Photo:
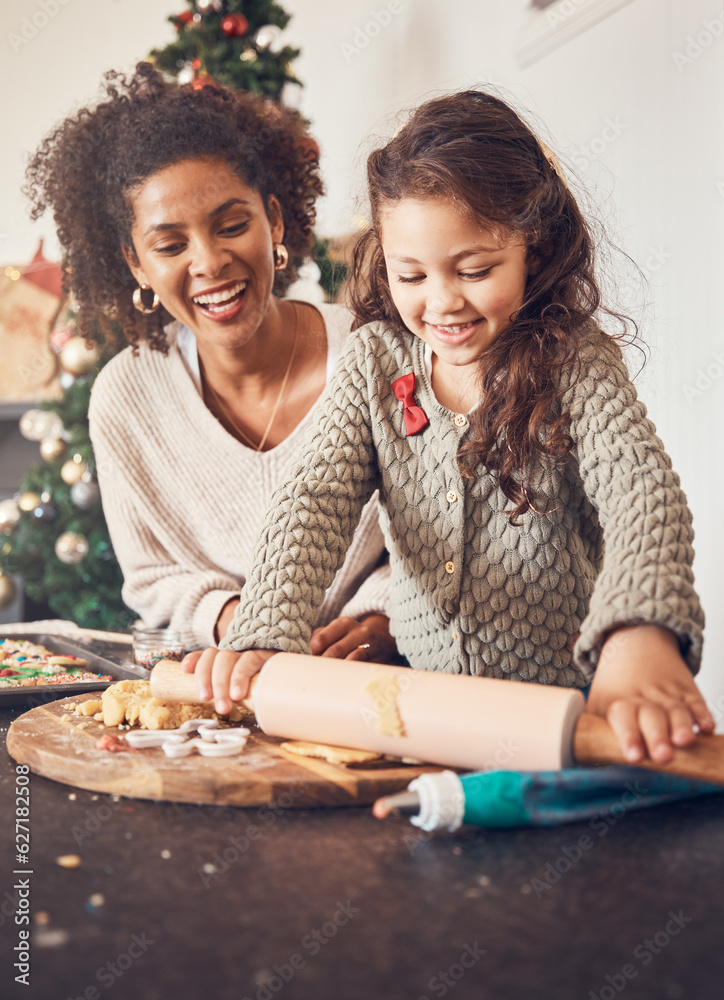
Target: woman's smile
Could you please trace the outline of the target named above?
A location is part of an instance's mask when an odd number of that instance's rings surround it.
[[[192,300],[194,304],[204,316],[216,322],[226,322],[237,317],[243,308],[247,283],[246,281],[235,281],[230,284],[192,296]]]

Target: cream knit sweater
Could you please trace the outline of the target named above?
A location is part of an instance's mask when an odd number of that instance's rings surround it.
[[[390,622],[399,649],[416,668],[582,687],[591,680],[604,638],[615,626],[628,623],[658,623],[675,631],[692,672],[698,668],[701,654],[703,615],[693,587],[691,518],[678,479],[627,374],[618,346],[591,324],[584,332],[580,378],[562,377],[563,409],[570,411],[574,447],[563,467],[539,469],[532,484],[543,514],[525,513],[521,527],[512,527],[503,512],[512,506],[483,467],[472,482],[461,477],[455,455],[471,430],[467,416],[450,412],[437,401],[425,370],[423,341],[375,322],[354,334],[331,382],[313,434],[287,485],[272,500],[233,622],[222,645],[239,651],[250,647],[306,652],[316,609],[350,541],[364,503],[379,488],[383,511],[382,522],[392,567]],[[415,400],[430,420],[422,431],[407,437],[402,406],[390,385],[409,372],[416,376]]]
[[[167,356],[142,345],[135,357],[129,347],[104,366],[93,387],[90,409],[90,426],[104,508],[112,542],[124,575],[123,599],[150,627],[168,623],[183,634],[188,649],[213,645],[213,627],[224,604],[237,595],[246,577],[253,545],[272,494],[285,479],[316,416],[314,407],[285,441],[269,451],[256,453],[230,435],[206,407],[176,344],[177,323],[166,330],[171,347]],[[389,591],[389,565],[378,565],[385,556],[377,502],[375,497],[365,507],[344,565],[322,600],[317,623],[324,624],[343,613],[355,617],[372,612],[386,613]],[[351,315],[341,306],[319,306],[327,327],[328,361],[335,363],[349,334]],[[307,560],[300,554],[302,573]]]

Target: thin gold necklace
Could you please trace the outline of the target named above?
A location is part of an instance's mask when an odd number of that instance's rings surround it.
[[[275,404],[263,435],[259,443],[255,444],[237,424],[231,415],[229,409],[205,376],[202,363],[199,357],[199,363],[202,386],[208,390],[217,407],[237,434],[252,448],[258,452],[262,451],[273,425],[285,391],[295,355],[298,337],[297,311],[294,307],[294,340],[288,363]]]

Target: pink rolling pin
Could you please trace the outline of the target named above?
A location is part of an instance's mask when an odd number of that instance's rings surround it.
[[[556,770],[577,764],[626,763],[616,736],[604,719],[584,713],[585,701],[580,691],[552,686],[449,674],[369,663],[279,652],[266,662],[243,703],[254,711],[259,727],[269,735],[379,752],[461,769],[484,770]],[[665,766],[644,760],[638,766],[724,783],[724,736],[699,736],[692,748],[676,750],[674,759]],[[173,661],[160,661],[151,672],[151,691],[159,700],[198,702],[195,678]],[[393,718],[399,715],[400,734],[381,732],[382,717]],[[388,689],[373,686],[387,678]]]

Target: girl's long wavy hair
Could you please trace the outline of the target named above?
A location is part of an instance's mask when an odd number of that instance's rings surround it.
[[[595,275],[593,238],[575,199],[533,132],[509,106],[497,97],[478,91],[466,91],[426,102],[387,145],[372,152],[366,163],[373,224],[359,236],[354,249],[349,294],[358,327],[375,319],[405,328],[392,299],[382,246],[381,214],[384,208],[407,198],[443,197],[451,199],[481,225],[503,240],[513,235],[524,240],[530,261],[538,263],[537,273],[529,275],[524,302],[508,328],[484,352],[480,360],[481,405],[471,414],[471,439],[459,449],[458,461],[462,474],[471,479],[480,463],[495,475],[504,494],[516,507],[507,513],[514,525],[521,514],[536,509],[525,480],[537,462],[563,463],[573,445],[569,432],[570,414],[561,411],[560,375],[564,368],[577,365],[583,324],[601,309],[627,326],[629,318],[603,306]]]
[[[173,317],[161,306],[153,315],[142,315],[131,304],[136,284],[122,253],[122,245],[132,247],[133,211],[130,194],[151,176],[171,164],[194,158],[216,159],[261,195],[266,208],[273,194],[281,206],[291,267],[275,273],[275,291],[282,292],[296,276],[294,262],[302,259],[312,243],[316,199],[323,191],[319,173],[319,153],[299,113],[247,92],[233,92],[214,84],[199,89],[168,83],[149,63],[139,63],[131,77],[112,71],[106,74],[104,99],[96,107],[84,108],[58,125],[44,140],[29,163],[24,191],[31,200],[33,220],[51,208],[64,256],[65,289],[73,293],[78,304],[78,332],[89,339],[114,339],[116,320],[134,349],[141,339],[164,353],[168,348],[163,328]]]

